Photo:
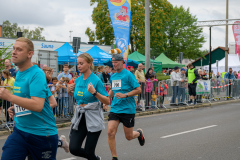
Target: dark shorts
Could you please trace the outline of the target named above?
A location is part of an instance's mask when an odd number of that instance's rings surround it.
[[[189,94],[191,96],[196,96],[196,91],[197,83],[192,83],[194,84],[188,84]]]
[[[108,116],[109,117],[108,121],[115,120],[119,120],[125,127],[130,128],[134,127],[135,121],[135,114],[123,114],[125,113],[118,114],[111,112],[110,112]]]

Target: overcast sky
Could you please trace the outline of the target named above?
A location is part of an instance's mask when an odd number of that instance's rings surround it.
[[[0,25],[3,21],[8,20],[12,23],[15,22],[22,26],[29,27],[31,30],[38,26],[45,28],[43,34],[47,40],[70,42],[70,32],[68,31],[73,31],[71,36],[81,37],[83,42],[87,42],[89,38],[85,35],[85,31],[87,27],[94,29],[95,27],[91,20],[91,16],[93,8],[90,4],[90,0],[68,0],[70,1],[62,0],[6,0],[0,2]],[[199,21],[210,20],[226,19],[226,0],[168,0],[175,6],[183,6],[186,8],[190,7],[190,12],[197,17]],[[212,27],[212,47],[215,48],[219,46],[225,46],[225,27]],[[240,0],[229,0],[229,19],[240,19]],[[204,35],[207,41],[204,45],[203,49],[209,49],[209,29],[204,27]],[[229,28],[229,43],[234,42],[233,34],[231,25]]]

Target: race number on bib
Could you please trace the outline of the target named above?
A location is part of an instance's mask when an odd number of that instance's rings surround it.
[[[112,80],[112,90],[120,90],[121,88],[121,80]]]
[[[33,113],[29,110],[22,107],[18,105],[14,104],[14,108],[16,117],[17,117],[28,115]]]

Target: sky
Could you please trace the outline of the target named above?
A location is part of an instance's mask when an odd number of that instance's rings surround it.
[[[95,26],[91,20],[91,16],[93,9],[97,5],[90,6],[90,0],[68,0],[70,1],[62,0],[16,0],[5,0],[0,2],[0,25],[3,21],[8,20],[12,23],[17,23],[21,26],[32,29],[39,26],[44,28],[43,35],[47,40],[54,41],[58,41],[69,42],[71,37],[81,37],[82,42],[87,42],[88,38],[85,34],[86,27],[89,27],[94,30]],[[190,8],[190,13],[198,18],[198,21],[213,20],[219,20],[226,19],[226,0],[167,0],[174,6],[180,6],[182,5],[185,9]],[[212,49],[216,48],[219,46],[225,46],[225,26],[219,27],[212,27]],[[229,19],[240,19],[240,0],[229,0]],[[203,33],[206,41],[204,44],[202,49],[209,49],[209,28],[204,26]],[[229,43],[234,43],[234,39],[232,30],[232,26],[229,26]]]

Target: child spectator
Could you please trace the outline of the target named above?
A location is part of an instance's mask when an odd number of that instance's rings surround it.
[[[149,79],[147,79],[146,86],[146,108],[149,108],[150,104],[149,106],[149,103],[151,99],[151,94],[153,86],[154,76],[155,75],[149,75]]]
[[[67,86],[69,82],[69,78],[67,77],[65,77],[64,81],[64,85],[66,88],[63,88],[63,100],[64,112],[64,116],[65,118],[69,118],[68,109],[69,111],[69,96],[67,91]]]
[[[164,95],[168,94],[167,93],[168,86],[167,85],[165,82],[165,80],[162,81],[162,83],[161,81],[159,86],[160,86],[159,90],[157,86],[155,90],[155,91],[159,98],[158,100],[160,104],[160,106],[161,108],[164,102]]]
[[[157,94],[156,96],[155,91],[152,91],[151,99],[151,103],[153,110],[156,106],[156,104]]]
[[[63,101],[63,89],[66,89],[66,85],[65,87],[64,82],[65,78],[63,77],[62,76],[56,86],[58,86],[58,90],[57,91],[58,95],[57,102],[58,104],[56,113],[57,115],[57,117],[61,117],[62,116],[63,104],[64,104]]]
[[[6,70],[3,70],[2,75],[5,79],[3,83],[3,86],[6,86],[6,89],[9,90],[10,93],[13,94],[13,88],[15,80],[12,76],[11,78],[11,74],[9,70],[8,69],[4,69]],[[3,103],[2,103],[5,109],[6,117],[7,125],[10,126],[11,120],[8,113],[7,112],[8,108],[11,107],[11,102],[10,102],[3,100]],[[2,107],[0,107],[0,110],[2,110]]]
[[[58,89],[57,84],[58,80],[57,77],[53,77],[52,79],[52,83],[54,83],[50,86],[50,90],[52,94],[56,100],[57,102],[57,91]],[[56,109],[54,106],[53,111],[53,112],[56,117]]]

